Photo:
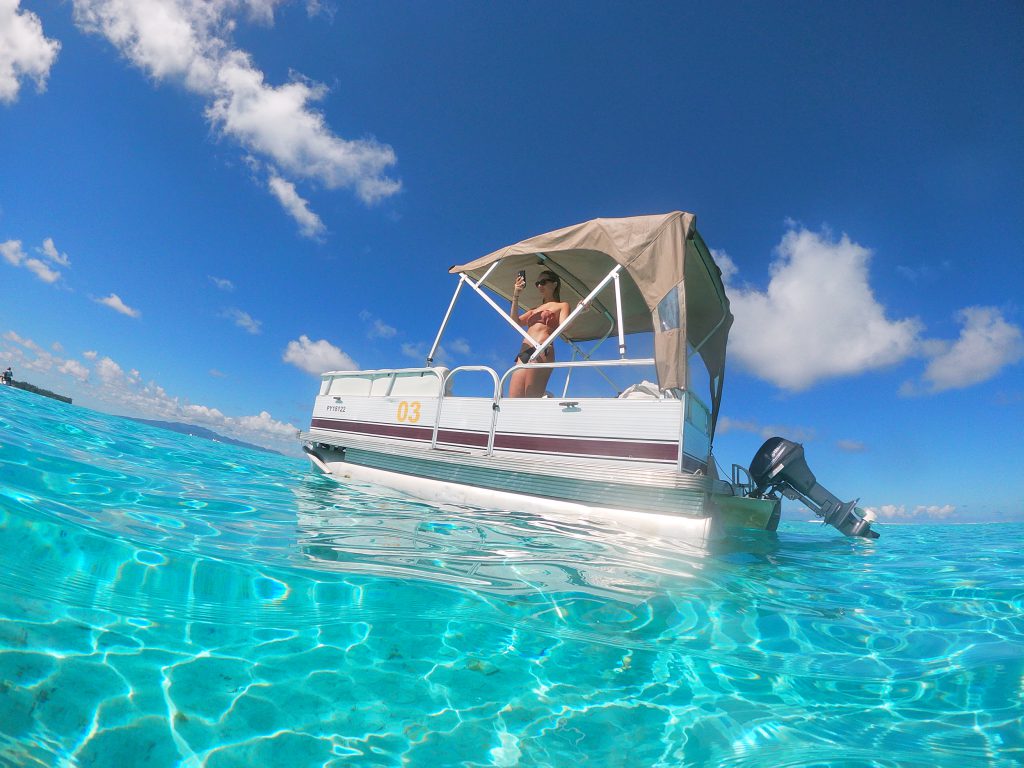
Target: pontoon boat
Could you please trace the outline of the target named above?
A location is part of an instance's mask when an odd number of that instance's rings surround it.
[[[719,270],[690,213],[676,213],[590,221],[525,240],[449,270],[459,281],[423,367],[325,372],[314,405],[310,430],[300,435],[305,452],[316,469],[339,478],[373,482],[431,500],[545,514],[576,515],[692,540],[718,536],[731,528],[776,529],[783,495],[799,500],[845,535],[877,538],[854,501],[844,503],[817,483],[804,461],[802,446],[777,437],[765,442],[748,468],[734,463],[728,477],[719,472],[712,450],[723,392],[727,340],[733,318]],[[435,360],[460,297],[474,293],[534,349],[530,358],[501,371],[486,365],[445,366]],[[573,309],[547,340],[538,344],[506,311],[518,270],[555,272]],[[560,394],[533,398],[508,397],[509,378],[524,365],[552,368],[564,379]],[[557,337],[572,349],[572,358],[563,362],[537,362]],[[471,378],[487,382],[484,390],[460,395],[460,381]],[[617,354],[596,360],[596,351],[610,338]],[[606,380],[611,392],[594,391],[595,374]]]

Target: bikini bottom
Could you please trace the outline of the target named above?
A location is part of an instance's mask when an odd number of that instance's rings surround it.
[[[520,362],[526,364],[533,353],[535,347],[527,342],[524,342],[520,352],[515,359]],[[536,362],[547,363],[554,362],[554,350],[553,346],[549,346],[536,360]]]

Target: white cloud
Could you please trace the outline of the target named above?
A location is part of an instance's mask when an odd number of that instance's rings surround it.
[[[367,333],[368,338],[394,338],[397,334],[397,329],[389,325],[379,318],[375,317],[372,313],[366,310],[362,310],[359,314],[359,318],[364,322],[369,324],[370,328]]]
[[[877,301],[867,279],[871,252],[844,236],[836,242],[826,234],[796,228],[786,233],[776,250],[776,257],[770,267],[771,278],[766,291],[729,285],[729,293],[736,320],[730,340],[730,352],[747,369],[782,388],[793,391],[804,390],[823,379],[856,374],[900,362],[916,352],[921,325],[916,319],[888,320],[883,306]],[[736,271],[728,259],[725,270]]]
[[[724,251],[716,249],[711,249],[711,253],[722,274],[722,279],[724,283],[729,283],[734,276],[738,273],[739,269],[729,255]]]
[[[141,372],[134,368],[127,370],[110,357],[89,350],[81,356],[87,363],[70,358],[65,359],[55,356],[30,339],[20,337],[15,331],[6,331],[1,338],[13,345],[4,350],[14,367],[42,373],[55,371],[76,380],[79,392],[84,392],[98,400],[110,404],[114,413],[171,421],[181,421],[209,427],[224,435],[278,450],[295,453],[297,427],[274,419],[266,410],[254,415],[234,417],[226,415],[217,408],[192,403],[180,398],[170,396],[157,382],[144,382]]]
[[[956,506],[948,504],[943,505],[939,505],[919,506],[915,507],[915,515],[925,515],[932,518],[941,519],[950,517],[956,510]]]
[[[942,344],[922,375],[926,389],[931,392],[963,388],[989,380],[995,376],[1005,367],[1024,359],[1024,337],[1020,327],[1007,322],[998,309],[991,307],[969,307],[959,311],[957,318],[963,326],[959,338],[951,344]],[[903,392],[908,393],[911,389],[905,385]]]
[[[433,357],[433,362],[444,365],[451,364],[452,354],[465,355],[471,354],[470,347],[466,339],[458,338],[438,346]],[[404,342],[400,348],[403,355],[417,361],[420,365],[424,363],[431,346],[428,342]]]
[[[154,382],[143,383],[140,377],[125,377],[119,379],[114,377],[104,383],[104,388],[96,393],[102,399],[116,406],[119,413],[172,421],[180,421],[210,428],[226,436],[285,451],[295,451],[297,428],[290,424],[275,420],[265,411],[255,416],[228,416],[217,408],[191,403],[170,395],[160,386]],[[112,366],[120,367],[111,360]]]
[[[918,518],[945,519],[954,514],[956,510],[956,506],[948,504],[942,505],[918,505],[908,510],[907,505],[889,505],[865,508],[865,512],[873,516],[872,519],[906,520]]]
[[[856,374],[900,362],[911,356],[922,356],[930,360],[920,380],[904,382],[900,391],[905,396],[969,387],[993,378],[1005,367],[1024,359],[1024,334],[1019,326],[1007,322],[996,307],[967,307],[957,314],[963,329],[955,342],[922,338],[923,327],[917,319],[889,320],[867,281],[871,252],[844,236],[838,242],[826,234],[793,228],[783,237],[770,268],[772,277],[765,292],[732,284],[738,271],[727,253],[714,252],[727,284],[736,320],[730,340],[730,352],[747,370],[791,392],[803,390],[823,379]]]
[[[189,423],[205,426],[225,435],[268,447],[274,446],[286,450],[290,449],[294,451],[298,430],[294,425],[276,420],[265,410],[256,415],[235,417],[227,416],[217,408],[187,403],[181,404],[174,398],[174,406],[178,419]]]
[[[37,248],[37,251],[56,264],[63,267],[70,267],[71,263],[69,258],[66,253],[62,253],[58,251],[52,238],[46,238],[41,247]]]
[[[800,426],[790,426],[775,424],[768,424],[764,425],[752,420],[738,420],[727,417],[719,417],[716,429],[719,434],[740,431],[755,434],[765,439],[775,436],[783,437],[792,441],[803,443],[814,440],[816,435],[815,430]]]
[[[859,441],[847,439],[841,439],[836,442],[836,446],[841,450],[848,453],[861,453],[867,450],[864,443]]]
[[[3,334],[3,339],[17,346],[8,347],[5,351],[10,361],[15,367],[23,367],[33,371],[44,373],[50,371],[56,366],[60,365],[63,361],[37,344],[33,340],[21,337],[11,329]],[[25,350],[32,354],[26,354]]]
[[[945,259],[937,264],[931,263],[926,263],[915,266],[897,265],[895,270],[905,278],[912,283],[927,282],[931,282],[938,278],[941,272],[948,272],[952,266],[952,261]]]
[[[189,88],[196,90],[210,87],[214,77],[212,62],[224,44],[217,37],[222,13],[227,10],[225,2],[196,3],[178,2],[174,0],[76,0],[74,4],[75,21],[86,31],[103,34],[130,61],[157,79],[179,76],[184,78]]]
[[[60,277],[60,273],[52,269],[40,260],[33,258],[29,258],[24,261],[23,266],[27,269],[32,272],[42,281],[51,284],[57,281]]]
[[[385,323],[379,319],[374,319],[370,333],[370,338],[393,338],[397,333],[397,329]]]
[[[209,279],[218,289],[229,292],[234,291],[235,286],[230,280],[213,276],[208,276]]]
[[[84,365],[73,359],[66,359],[58,366],[57,370],[61,373],[71,376],[79,381],[84,382],[88,380],[90,373],[88,368]]]
[[[0,244],[0,253],[9,264],[16,267],[21,266],[26,257],[23,250],[21,241],[17,240],[8,240]]]
[[[34,80],[38,91],[45,91],[47,77],[60,49],[60,42],[45,37],[39,17],[32,12],[19,10],[19,0],[0,0],[0,102],[12,103],[17,100],[22,79],[27,78]]]
[[[25,268],[34,274],[44,283],[56,283],[60,278],[60,272],[51,269],[39,259],[25,259]]]
[[[311,341],[306,335],[301,335],[299,339],[289,342],[282,358],[284,362],[288,362],[302,370],[317,376],[324,372],[332,370],[358,370],[359,366],[352,358],[337,347],[322,339],[318,341]]]
[[[80,361],[70,358],[63,358],[58,354],[62,349],[62,345],[58,342],[51,343],[52,353],[30,339],[21,337],[12,329],[3,334],[3,339],[18,346],[5,350],[16,366],[25,368],[31,371],[44,374],[55,372],[71,377],[83,384],[90,379],[90,369]],[[105,363],[101,372],[107,376],[119,374],[119,370],[111,368]]]
[[[427,351],[427,346],[423,343],[415,343],[405,342],[401,344],[401,350],[402,354],[410,358],[422,361],[426,357]],[[442,359],[442,355],[438,353],[438,360]]]
[[[109,385],[127,381],[127,379],[121,366],[109,357],[105,356],[96,362],[94,369],[100,380]]]
[[[3,337],[4,339],[37,352],[43,352],[42,348],[29,339],[21,337],[13,330],[8,330]]]
[[[137,318],[141,316],[141,312],[125,304],[119,296],[115,293],[111,293],[109,297],[93,300],[104,305],[120,313],[130,317]]]
[[[333,4],[325,5],[318,0],[307,0],[306,7],[307,15],[311,18],[321,14],[325,15],[329,20],[333,21],[335,13],[337,9]]]
[[[182,409],[183,414],[190,417],[200,419],[208,423],[218,423],[224,420],[224,414],[218,409],[199,405],[187,404]]]
[[[273,21],[274,0],[251,0],[244,4],[237,0],[74,0],[76,22],[87,31],[102,34],[116,46],[127,59],[158,80],[174,79],[207,101],[205,116],[216,129],[272,164],[274,175],[313,180],[331,188],[350,187],[368,204],[400,191],[400,183],[383,175],[397,160],[392,149],[371,139],[351,141],[336,136],[327,125],[323,114],[312,106],[327,93],[326,87],[297,78],[278,86],[269,85],[249,54],[232,46],[230,34],[237,21],[232,16],[243,10],[267,24]],[[296,193],[293,200],[273,190],[292,216],[303,215],[307,226],[313,226],[310,214]]]
[[[400,184],[381,175],[396,160],[393,149],[372,140],[348,141],[333,135],[327,127],[322,114],[311,109],[310,105],[326,96],[326,89],[321,85],[298,80],[276,87],[265,84],[263,73],[254,66],[248,54],[232,49],[219,60],[214,102],[206,109],[206,116],[212,123],[253,151],[272,160],[276,166],[298,177],[316,179],[330,188],[353,187],[364,202],[371,203],[400,191]]]
[[[0,244],[0,255],[13,266],[27,269],[44,282],[52,284],[60,279],[60,273],[51,268],[41,260],[27,256],[24,251],[20,240],[8,240]]]
[[[234,308],[229,308],[224,311],[223,316],[230,319],[239,327],[254,335],[261,333],[261,328],[262,322],[253,318],[247,313],[241,310]]]
[[[288,213],[299,225],[301,234],[312,239],[318,239],[325,231],[325,226],[317,214],[309,209],[308,202],[299,195],[296,191],[295,185],[273,174],[268,183],[268,187]]]
[[[448,350],[452,353],[467,356],[471,354],[471,349],[468,341],[462,338],[457,338],[452,340],[446,345]]]
[[[298,431],[296,427],[288,423],[277,421],[266,411],[262,411],[258,415],[240,417],[236,420],[239,428],[248,433],[262,434],[284,440],[294,440]]]

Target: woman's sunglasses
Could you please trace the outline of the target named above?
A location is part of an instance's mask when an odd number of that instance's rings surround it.
[[[556,282],[554,279],[545,278],[535,282],[535,287],[540,287],[543,285]]]

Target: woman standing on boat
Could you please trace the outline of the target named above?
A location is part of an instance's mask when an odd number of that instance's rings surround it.
[[[553,272],[546,270],[541,272],[535,284],[540,293],[541,303],[537,308],[519,314],[519,297],[526,284],[524,273],[518,274],[514,287],[509,317],[526,328],[528,335],[539,344],[547,340],[569,315],[569,304],[560,300],[560,279]],[[509,397],[539,397],[544,394],[552,369],[536,369],[522,368],[512,374],[509,387]],[[526,364],[535,347],[525,340],[516,360]],[[549,364],[555,360],[553,343],[535,361]]]

